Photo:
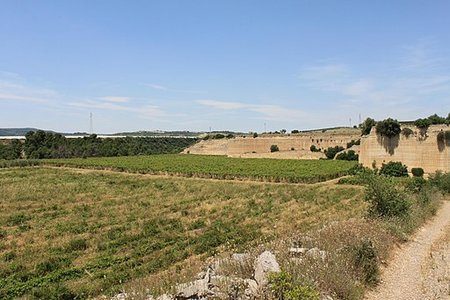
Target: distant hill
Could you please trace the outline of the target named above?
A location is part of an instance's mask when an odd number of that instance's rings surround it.
[[[31,131],[37,131],[41,129],[33,128],[0,128],[0,136],[23,136],[27,133]]]

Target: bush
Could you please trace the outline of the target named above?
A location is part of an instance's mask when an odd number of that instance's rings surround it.
[[[252,136],[254,137],[252,138],[257,138],[258,137],[258,133],[254,132]]]
[[[356,151],[352,150],[348,150],[348,151],[340,153],[336,155],[335,159],[340,160],[354,161],[358,161],[359,157],[359,155],[354,152]]]
[[[413,134],[414,134],[414,131],[412,129],[405,127],[407,128],[403,128],[401,132],[402,134],[403,135],[408,138]]]
[[[336,155],[336,154],[345,149],[341,146],[337,146],[333,147],[330,147],[324,151],[325,154],[328,159],[333,159]]]
[[[424,173],[424,172],[423,168],[417,167],[419,168],[413,168],[411,169],[411,173],[412,173],[414,177],[423,177]]]
[[[377,123],[376,126],[377,134],[391,138],[396,136],[400,134],[401,131],[400,124],[397,120],[390,118],[384,120]]]
[[[370,134],[371,129],[376,125],[376,121],[374,119],[368,118],[363,122],[363,123],[358,126],[360,126],[362,135],[366,135]]]
[[[291,300],[320,300],[320,295],[316,289],[310,285],[306,284],[294,279],[289,273],[283,271],[278,273],[273,273],[269,275],[269,286],[271,291],[273,295],[276,299]]]
[[[426,180],[421,177],[414,177],[407,181],[406,185],[406,189],[413,193],[418,193],[422,191],[427,183]]]
[[[377,253],[375,248],[371,240],[364,240],[360,245],[356,246],[354,250],[355,256],[355,263],[356,267],[360,270],[365,283],[372,285],[378,282],[379,278],[379,269]]]
[[[424,129],[428,128],[432,123],[430,119],[426,118],[427,119],[417,119],[414,123],[415,126],[419,128]]]
[[[348,143],[347,143],[346,147],[347,149],[352,147],[354,145],[360,145],[360,141],[361,141],[359,138],[358,140],[354,141],[356,140],[352,140]]]
[[[365,199],[370,203],[370,213],[374,216],[386,217],[405,216],[409,214],[410,204],[406,198],[405,194],[397,189],[395,185],[389,178],[373,175],[368,180],[366,195]]]
[[[311,145],[310,147],[310,151],[313,152],[320,152],[320,148],[319,150],[315,145]]]
[[[299,130],[293,130],[292,129],[291,134],[298,134],[299,132]]]
[[[429,176],[429,184],[439,189],[443,192],[446,193],[450,193],[450,173],[448,173],[436,172],[436,173]]]
[[[279,149],[277,145],[271,145],[270,150],[270,152],[275,152],[279,151]]]
[[[389,162],[386,164],[383,163],[379,173],[382,175],[396,177],[407,177],[408,173],[407,166],[402,164],[401,162]]]

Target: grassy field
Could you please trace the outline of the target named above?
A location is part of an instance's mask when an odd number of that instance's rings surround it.
[[[332,160],[290,160],[268,159],[232,158],[221,156],[179,155],[154,155],[150,156],[108,157],[103,158],[71,159],[65,159],[45,160],[44,163],[62,166],[68,166],[92,168],[102,168],[139,173],[162,174],[171,174],[189,177],[198,177],[224,179],[245,179],[281,182],[302,182],[309,183],[323,181],[346,175],[349,169],[357,164],[355,162]]]
[[[181,271],[184,263],[193,257],[204,257],[226,249],[236,249],[276,238],[277,235],[306,230],[330,221],[343,220],[363,214],[367,206],[362,199],[363,190],[357,186],[335,185],[296,185],[217,181],[183,178],[153,178],[130,174],[110,173],[91,170],[73,170],[36,167],[32,168],[0,169],[0,298],[5,299],[26,295],[36,298],[54,296],[59,299],[64,296],[84,298],[101,294],[112,294],[118,291],[124,283],[156,274],[176,264]],[[69,165],[116,167],[138,172],[186,172],[189,164],[193,171],[188,175],[203,174],[265,176],[283,179],[280,172],[285,168],[291,179],[311,178],[312,174],[327,176],[346,169],[353,164],[344,162],[257,160],[261,165],[255,164],[256,160],[201,157],[202,156],[165,156],[67,160],[61,161]],[[217,160],[217,168],[211,165],[211,159]],[[325,166],[326,171],[321,171],[318,165]],[[276,171],[269,173],[269,165]],[[294,166],[302,166],[299,172]]]

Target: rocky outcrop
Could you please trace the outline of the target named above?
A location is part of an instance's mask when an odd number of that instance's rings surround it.
[[[411,126],[402,126],[403,132],[398,136],[391,138],[384,138],[377,134],[374,127],[370,134],[361,138],[359,161],[366,167],[373,167],[380,168],[382,164],[391,161],[399,161],[408,166],[408,169],[420,167],[424,169],[425,173],[433,173],[439,170],[445,172],[450,172],[450,147],[438,141],[438,133],[450,130],[450,126],[444,125],[432,125],[426,130]],[[409,127],[409,131],[404,129]]]
[[[232,157],[261,157],[280,158],[303,159],[318,159],[325,156],[320,152],[311,152],[310,148],[312,144],[318,148],[325,149],[329,147],[340,146],[346,147],[350,141],[359,139],[360,135],[358,130],[351,130],[344,132],[336,132],[332,131],[303,133],[299,134],[276,136],[266,135],[255,138],[251,137],[239,137],[230,139],[208,140],[202,141],[184,150],[183,153],[210,155],[226,155]],[[270,145],[277,145],[280,151],[272,153],[270,151]]]
[[[255,261],[255,273],[254,277],[259,286],[266,286],[268,282],[268,277],[270,273],[276,273],[281,271],[280,267],[276,259],[275,255],[268,251],[264,251]]]

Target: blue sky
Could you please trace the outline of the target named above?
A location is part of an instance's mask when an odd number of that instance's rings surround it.
[[[263,131],[265,122],[268,130],[313,128],[345,125],[358,123],[360,117],[414,119],[436,113],[446,116],[450,110],[450,1],[229,1],[15,1],[3,0],[0,4],[0,127],[21,127],[30,126],[61,131],[89,131],[89,112],[94,114],[94,131],[103,133],[133,130],[208,130],[210,126],[215,130]]]

